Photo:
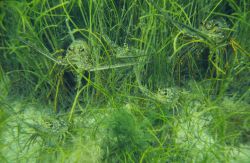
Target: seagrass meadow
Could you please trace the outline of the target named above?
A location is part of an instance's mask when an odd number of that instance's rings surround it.
[[[0,163],[26,162],[78,163],[119,162],[134,163],[211,162],[246,163],[250,161],[250,0],[52,0],[0,0]]]

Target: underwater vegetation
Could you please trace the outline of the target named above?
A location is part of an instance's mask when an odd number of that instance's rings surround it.
[[[0,162],[142,162],[250,162],[250,67],[250,0],[244,0],[54,0],[1,0],[0,5]]]

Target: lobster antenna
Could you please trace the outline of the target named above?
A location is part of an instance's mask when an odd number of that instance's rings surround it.
[[[75,41],[75,39],[73,35],[73,33],[69,25],[69,19],[66,19],[66,25],[68,29],[68,34],[69,32],[70,38],[73,40],[71,41]]]

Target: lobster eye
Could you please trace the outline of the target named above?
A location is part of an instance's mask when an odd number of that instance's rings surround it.
[[[219,23],[217,22],[213,24],[215,25],[214,26],[218,27],[219,25]]]

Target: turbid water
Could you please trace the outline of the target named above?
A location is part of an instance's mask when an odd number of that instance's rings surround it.
[[[250,87],[250,55],[249,40],[250,27],[249,0],[234,1],[230,0],[168,0],[160,1],[146,0],[88,0],[69,1],[57,0],[14,0],[0,2],[0,162],[139,162],[249,162],[250,122],[249,109]]]

